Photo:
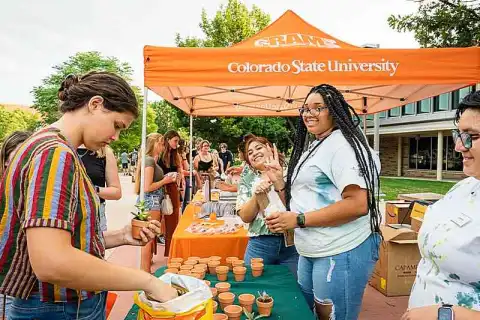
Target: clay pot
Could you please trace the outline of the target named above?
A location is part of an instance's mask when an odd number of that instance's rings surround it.
[[[179,270],[176,268],[168,268],[164,270],[164,273],[169,273],[178,274]]]
[[[186,261],[185,260],[184,265],[191,265],[193,266],[197,264],[197,260],[190,260],[190,259]]]
[[[199,264],[203,264],[207,265],[210,260],[210,258],[201,258],[199,259],[198,260]]]
[[[188,260],[196,260],[196,261],[200,260],[200,257],[192,256],[193,257],[189,257]]]
[[[189,271],[193,269],[193,266],[191,265],[182,265],[181,267],[180,265],[180,270],[187,270]]]
[[[261,302],[260,303],[259,298],[257,298],[256,301],[257,308],[260,315],[263,315],[267,317],[271,315],[271,313],[273,306],[274,302],[273,297],[270,302]]]
[[[227,306],[232,305],[235,299],[235,294],[234,294],[231,292],[223,292],[218,294],[218,299],[220,306],[220,307],[223,311]]]
[[[184,260],[183,258],[171,258],[169,262],[170,263],[179,263],[181,264]]]
[[[233,270],[235,281],[240,282],[244,281],[245,279],[246,272],[246,268],[244,267],[234,267]]]
[[[143,221],[136,219],[132,219],[131,221],[132,233],[132,237],[135,239],[142,240],[141,235],[140,237],[140,232],[144,227],[147,228],[149,223],[149,221]]]
[[[232,266],[235,267],[244,267],[244,260],[236,260],[232,261]]]
[[[218,308],[218,302],[214,301],[212,301],[213,309],[213,313],[216,313]]]
[[[217,297],[218,293],[218,289],[216,288],[210,288],[210,289],[212,293],[212,298],[215,299]]]
[[[255,296],[251,294],[242,294],[238,296],[239,302],[239,304],[249,312],[251,313],[253,308],[253,305],[255,301]]]
[[[216,271],[217,279],[220,281],[226,281],[228,277],[229,268],[226,266],[219,266],[214,270]]]
[[[230,272],[233,268],[232,263],[234,260],[240,260],[236,257],[227,257],[226,259],[226,263],[229,268]]]
[[[194,269],[196,270],[200,270],[205,272],[209,269],[208,268],[207,264],[196,264],[195,266],[194,264]]]
[[[172,263],[174,262],[167,264],[167,266],[170,270],[172,268],[179,269],[180,269],[181,265],[180,263]]]
[[[198,279],[202,280],[204,279],[204,275],[203,272],[195,272],[194,269],[192,273],[191,271],[192,276]]]
[[[255,263],[251,265],[252,271],[252,276],[255,277],[260,277],[263,273],[264,267],[263,263]]]
[[[206,280],[203,281],[208,285],[206,286],[210,287],[211,283],[210,281]]]
[[[216,313],[213,316],[213,320],[228,320],[228,316],[226,314]]]
[[[222,293],[227,292],[230,290],[231,286],[228,282],[218,282],[215,286],[215,287],[218,291],[218,293]]]
[[[263,258],[251,258],[250,264],[259,263],[263,263],[264,259],[263,261]]]
[[[237,305],[230,305],[225,307],[224,312],[228,317],[229,320],[240,320],[240,319],[243,312],[243,308]]]
[[[193,276],[191,272],[188,270],[181,270],[177,273],[180,275]]]
[[[223,259],[219,256],[212,256],[208,258],[210,262],[211,261],[220,261]]]
[[[208,265],[209,273],[213,275],[216,275],[216,266],[217,268],[220,264],[220,261],[209,261]]]

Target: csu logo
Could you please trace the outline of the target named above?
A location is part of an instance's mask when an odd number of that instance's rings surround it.
[[[280,47],[303,46],[319,47],[328,48],[340,48],[336,41],[332,39],[325,38],[309,35],[297,33],[293,33],[291,34],[287,34],[268,37],[263,38],[255,40],[255,47]]]

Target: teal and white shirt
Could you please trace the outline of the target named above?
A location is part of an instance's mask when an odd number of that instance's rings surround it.
[[[418,239],[420,251],[422,258],[418,266],[416,279],[409,300],[409,309],[414,308],[445,303],[480,311],[480,180],[470,177],[458,183],[441,199],[427,209],[422,226],[419,233]]]
[[[357,185],[361,188],[366,189],[366,184],[354,152],[354,151],[339,129],[330,134],[323,142],[315,141],[301,157],[293,173],[290,206],[292,212],[305,213],[321,209],[341,200],[343,189],[349,185]],[[314,258],[332,256],[354,249],[371,235],[370,216],[368,214],[350,222],[336,227],[323,227],[299,228],[295,229],[295,245],[299,254],[306,257]],[[380,173],[380,161],[378,155],[370,148],[378,173]],[[297,177],[298,166],[303,163],[301,167]],[[304,163],[304,159],[310,154],[308,158]],[[322,144],[316,148],[317,143]]]

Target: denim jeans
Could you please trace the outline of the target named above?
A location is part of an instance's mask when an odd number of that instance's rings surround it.
[[[351,250],[334,256],[318,258],[307,258],[300,255],[298,269],[298,282],[306,299],[309,306],[314,306],[314,299],[318,302],[322,302],[326,304],[333,303],[333,308],[331,319],[338,320],[357,320],[361,308],[362,300],[365,288],[378,259],[378,253],[380,238],[379,234],[371,234],[363,243]]]
[[[13,299],[12,297],[1,294],[0,295],[0,319],[1,319],[3,315],[3,311],[4,301],[5,303],[5,313],[6,319],[10,319],[9,317],[9,313],[10,307],[12,303]]]
[[[289,268],[293,275],[297,275],[298,257],[299,257],[297,252],[295,246],[285,247],[283,236],[264,235],[262,236],[250,237],[248,243],[244,259],[246,265],[249,265],[251,258],[262,258],[265,265],[284,265]]]
[[[195,176],[191,176],[193,177],[193,180],[192,189],[190,189],[190,177],[188,176],[186,177],[185,178],[185,194],[184,198],[182,202],[182,206],[181,213],[183,214],[187,205],[190,203],[190,190],[194,190],[195,188]]]
[[[92,298],[81,301],[80,305],[76,302],[60,303],[42,302],[41,303],[39,293],[33,294],[26,300],[15,298],[10,308],[10,312],[8,320],[73,320],[77,319],[82,320],[106,320],[106,300],[107,292],[103,292],[93,296]]]

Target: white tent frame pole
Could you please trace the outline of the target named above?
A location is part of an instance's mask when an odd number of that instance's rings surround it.
[[[144,86],[144,96],[142,112],[142,126],[141,149],[141,166],[140,171],[141,169],[140,190],[140,200],[143,201],[144,199],[144,192],[145,170],[145,160],[146,153],[145,155],[146,149],[146,138],[147,116],[148,94],[148,88]]]
[[[190,191],[189,195],[190,201],[192,200],[193,196],[193,161],[192,157],[193,145],[193,116],[194,115],[190,114],[190,119],[189,123],[190,123],[189,133],[190,137],[189,148],[189,160],[190,158],[189,165],[189,174],[190,180],[189,185]]]

